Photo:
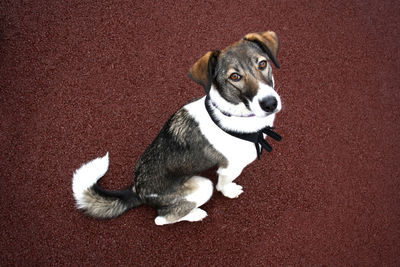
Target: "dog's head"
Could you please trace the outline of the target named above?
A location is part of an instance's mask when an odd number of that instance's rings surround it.
[[[196,82],[202,85],[216,103],[219,108],[234,115],[246,115],[253,114],[258,117],[265,117],[281,110],[281,101],[279,96],[274,89],[274,79],[272,73],[271,61],[278,69],[279,65],[277,60],[277,56],[279,48],[279,42],[277,34],[271,31],[259,33],[252,33],[248,34],[241,40],[221,51],[211,51],[207,53],[195,63],[189,71],[189,77]]]

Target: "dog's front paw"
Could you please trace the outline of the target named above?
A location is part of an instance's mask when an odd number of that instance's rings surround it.
[[[243,187],[235,183],[231,183],[224,185],[222,188],[218,189],[225,197],[232,198],[236,198],[241,194],[243,193]]]

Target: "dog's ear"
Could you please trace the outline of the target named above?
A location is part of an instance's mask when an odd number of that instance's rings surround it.
[[[192,66],[188,73],[188,76],[194,81],[198,83],[203,86],[206,92],[207,93],[208,93],[211,87],[213,78],[214,78],[215,69],[220,51],[209,51]]]
[[[267,53],[271,60],[277,68],[281,68],[277,60],[277,56],[279,49],[279,41],[278,37],[276,33],[272,31],[266,31],[268,32],[256,33],[250,33],[246,35],[243,39],[249,41],[255,42],[263,51]]]

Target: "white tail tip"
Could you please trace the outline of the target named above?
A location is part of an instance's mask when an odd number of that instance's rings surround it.
[[[74,172],[72,184],[73,193],[78,207],[79,208],[83,207],[84,203],[83,202],[83,197],[84,191],[91,187],[94,184],[102,177],[104,176],[108,169],[109,165],[109,155],[108,151],[104,157],[100,157],[88,162],[88,163],[84,164],[78,169]]]

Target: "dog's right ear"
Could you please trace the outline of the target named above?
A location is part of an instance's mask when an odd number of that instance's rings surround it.
[[[250,33],[248,34],[242,39],[253,42],[260,46],[260,48],[266,52],[274,64],[279,70],[280,66],[277,60],[277,56],[279,49],[279,41],[278,37],[276,33],[272,31],[266,31],[268,32]]]
[[[198,83],[203,86],[207,94],[208,94],[209,91],[211,87],[215,72],[215,70],[219,55],[220,55],[220,51],[209,51],[193,65],[190,69],[188,73],[188,75],[191,79],[197,83]]]

